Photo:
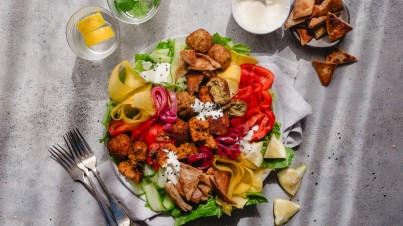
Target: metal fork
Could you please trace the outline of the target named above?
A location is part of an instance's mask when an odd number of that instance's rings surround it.
[[[102,201],[96,191],[96,188],[93,183],[89,184],[85,177],[84,171],[79,168],[72,159],[70,154],[59,145],[58,144],[59,148],[53,146],[54,149],[51,148],[48,150],[53,157],[53,159],[59,163],[70,175],[75,181],[81,182],[84,186],[96,200],[103,214],[107,224],[109,226],[114,224],[112,217],[108,209]]]
[[[111,206],[111,210],[114,217],[116,221],[119,226],[130,226],[130,220],[122,206],[110,193],[108,189],[107,189],[96,168],[96,157],[88,144],[80,132],[76,127],[75,129],[71,130],[67,135],[68,139],[73,147],[74,153],[74,157],[78,159],[84,166],[92,171],[99,182],[99,183],[104,191]]]

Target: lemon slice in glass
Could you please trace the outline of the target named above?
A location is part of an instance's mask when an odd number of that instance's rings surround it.
[[[302,178],[307,168],[305,164],[302,165],[296,168],[290,168],[284,169],[278,172],[277,176],[280,184],[285,191],[294,197],[297,192],[300,186]]]
[[[300,207],[300,205],[294,202],[283,199],[278,198],[274,200],[273,209],[274,209],[275,225],[282,225],[288,222],[292,216],[293,216],[299,211]]]
[[[111,27],[110,26],[106,26],[86,34],[83,36],[85,44],[89,47],[100,43],[105,41],[111,38],[115,37],[115,35]]]
[[[95,13],[83,19],[77,23],[77,27],[83,36],[84,35],[97,29],[105,24],[105,21],[100,13]]]
[[[264,157],[264,158],[281,159],[287,158],[287,155],[285,147],[283,143],[274,135],[272,135],[268,144],[267,147]]]

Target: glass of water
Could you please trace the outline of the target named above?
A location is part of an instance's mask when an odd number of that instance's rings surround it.
[[[119,27],[118,22],[112,14],[107,10],[103,8],[99,7],[86,7],[81,9],[74,13],[68,22],[66,30],[66,35],[67,41],[71,49],[81,58],[88,60],[100,60],[105,58],[114,52],[119,44],[120,36],[120,31]],[[78,31],[77,23],[83,19],[96,13],[100,13],[105,21],[105,26],[110,26],[113,31],[115,35],[114,37],[95,45],[88,47],[85,43],[82,34]]]
[[[119,20],[125,23],[132,24],[139,24],[143,23],[147,21],[153,17],[157,11],[158,7],[160,3],[160,0],[107,0],[109,8],[115,17]]]

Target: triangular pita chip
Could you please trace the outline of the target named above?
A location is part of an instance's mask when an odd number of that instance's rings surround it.
[[[332,12],[336,12],[341,10],[342,8],[343,10],[343,5],[342,0],[324,0],[320,5],[313,15],[314,16],[324,16],[328,14],[326,13]]]
[[[199,176],[203,173],[199,170],[189,165],[181,163],[180,166],[180,171],[179,182],[180,182],[184,192],[186,200],[190,200],[198,185],[199,181]]]
[[[328,86],[329,85],[336,67],[336,64],[326,62],[322,61],[312,61],[313,66],[315,69],[318,75],[321,82],[324,86]]]
[[[325,23],[326,21],[327,16],[319,16],[321,17],[316,17],[312,18],[309,22],[308,27],[311,29],[315,28]]]
[[[293,9],[290,14],[286,22],[285,21],[284,27],[286,30],[305,21],[307,18],[308,17],[297,18],[299,19],[294,19],[293,16],[294,9]]]
[[[317,40],[327,33],[326,27],[327,26],[324,25],[320,26],[316,28],[313,29],[314,35],[316,40]]]
[[[317,13],[318,15],[320,5],[316,4],[315,3],[312,13],[309,18],[317,17],[316,16]]]
[[[331,52],[326,58],[326,62],[333,63],[338,65],[343,64],[355,62],[357,61],[357,59],[356,57],[345,52],[339,49],[335,48],[331,51]]]
[[[309,16],[312,14],[315,2],[315,0],[295,0],[294,4],[293,19],[296,19],[304,17]]]
[[[336,15],[332,13],[328,13],[326,21],[326,26],[330,41],[333,42],[340,39],[346,35],[346,34],[352,30],[353,30],[352,26],[336,16]]]
[[[315,4],[320,4],[325,0],[315,0]]]
[[[302,46],[304,46],[313,39],[313,36],[309,34],[308,30],[303,28],[297,28],[296,30],[300,38],[300,42]]]

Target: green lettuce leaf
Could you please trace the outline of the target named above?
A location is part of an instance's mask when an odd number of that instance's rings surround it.
[[[189,214],[183,215],[175,218],[175,226],[179,226],[184,224],[190,221],[194,220],[198,218],[212,216],[216,216],[220,218],[222,214],[222,210],[221,209],[216,203],[214,198],[210,197],[206,204],[199,205],[196,210],[192,210]],[[173,216],[172,212],[171,213]]]
[[[288,167],[289,166],[290,166],[294,156],[294,152],[292,148],[286,147],[287,158],[285,159],[264,159],[261,166],[260,167],[275,169],[279,169]],[[262,153],[263,151],[263,155],[265,154],[266,148],[263,148]]]
[[[139,61],[140,60],[153,62],[152,58],[147,54],[135,54],[135,62]]]
[[[262,203],[267,203],[268,201],[265,197],[261,192],[250,192],[252,193],[247,193],[246,195],[249,200],[247,201],[245,205],[250,205]]]
[[[272,129],[266,136],[268,138],[267,140],[271,139],[270,138],[273,134],[279,139],[280,139],[281,133],[281,123],[277,122],[276,121]]]
[[[111,112],[114,107],[118,105],[118,103],[114,101],[109,101],[106,105],[106,110],[104,114],[103,119],[102,118],[101,124],[105,126],[105,130],[103,138],[99,139],[100,144],[101,143],[109,139],[109,135],[108,130],[110,122],[112,118],[111,117]]]
[[[215,33],[212,37],[214,43],[223,45],[226,49],[235,51],[237,53],[241,55],[247,55],[250,53],[251,49],[247,45],[236,43],[235,44],[233,43],[231,38],[229,38],[221,36],[217,33]]]

